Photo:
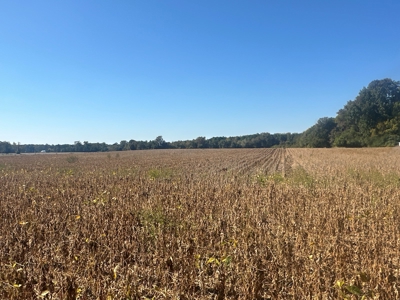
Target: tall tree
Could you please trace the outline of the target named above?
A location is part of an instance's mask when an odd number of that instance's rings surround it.
[[[306,147],[314,147],[318,148],[327,147],[331,147],[331,135],[332,131],[336,128],[336,123],[334,118],[323,117],[319,119],[316,124],[305,131],[302,135],[300,142],[301,146]]]
[[[334,146],[369,146],[374,145],[374,138],[373,134],[380,123],[384,123],[394,118],[400,117],[400,82],[387,78],[385,79],[372,81],[366,88],[364,87],[354,101],[349,101],[338,113],[336,118],[337,128],[334,134]]]

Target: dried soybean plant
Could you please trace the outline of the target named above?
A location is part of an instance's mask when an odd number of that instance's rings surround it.
[[[305,299],[398,299],[399,269],[399,188],[400,182],[398,148],[386,149],[242,149],[133,151],[114,154],[75,154],[73,159],[67,154],[0,156],[0,299]]]

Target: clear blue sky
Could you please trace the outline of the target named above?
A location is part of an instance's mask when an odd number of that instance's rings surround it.
[[[362,88],[375,79],[391,78],[400,81],[400,1],[338,0],[228,1],[170,1],[166,0],[92,1],[25,1],[1,0],[0,6],[0,141],[28,143],[71,144],[75,141],[103,142],[112,143],[124,140],[151,140],[161,134],[166,141],[193,139],[199,136],[233,136],[265,132],[301,132],[313,125],[320,117],[333,116],[349,100],[353,100]]]

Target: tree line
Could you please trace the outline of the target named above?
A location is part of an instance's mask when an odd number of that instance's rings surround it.
[[[28,144],[22,145],[18,143],[0,142],[0,153],[35,153],[43,151],[50,152],[98,152],[115,151],[161,149],[230,148],[260,148],[283,147],[309,147],[313,148],[330,147],[368,147],[395,146],[400,140],[400,82],[387,78],[380,80],[375,80],[361,90],[356,98],[347,102],[345,106],[337,112],[336,117],[324,117],[319,119],[317,123],[302,133],[279,133],[271,134],[266,132],[249,135],[230,137],[213,137],[208,139],[201,137],[191,140],[166,142],[161,135],[150,141],[125,140],[114,144],[82,142],[77,141],[73,144],[41,145]]]
[[[169,149],[222,148],[259,148],[282,147],[289,147],[295,144],[296,139],[301,135],[294,133],[279,134],[261,133],[257,134],[233,137],[215,137],[208,139],[201,137],[191,140],[168,142],[160,136],[153,140],[148,141],[124,140],[118,143],[111,144],[101,143],[91,143],[86,141],[82,143],[78,141],[73,144],[51,145],[47,144],[43,145],[35,145],[31,144],[23,145],[6,142],[0,142],[0,153],[38,153],[43,151],[48,152],[100,152],[115,151],[138,150],[163,149]]]

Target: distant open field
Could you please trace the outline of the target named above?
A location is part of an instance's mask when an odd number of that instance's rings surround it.
[[[0,299],[302,299],[400,299],[400,147],[357,149],[272,149],[160,150],[93,153],[0,156]]]

